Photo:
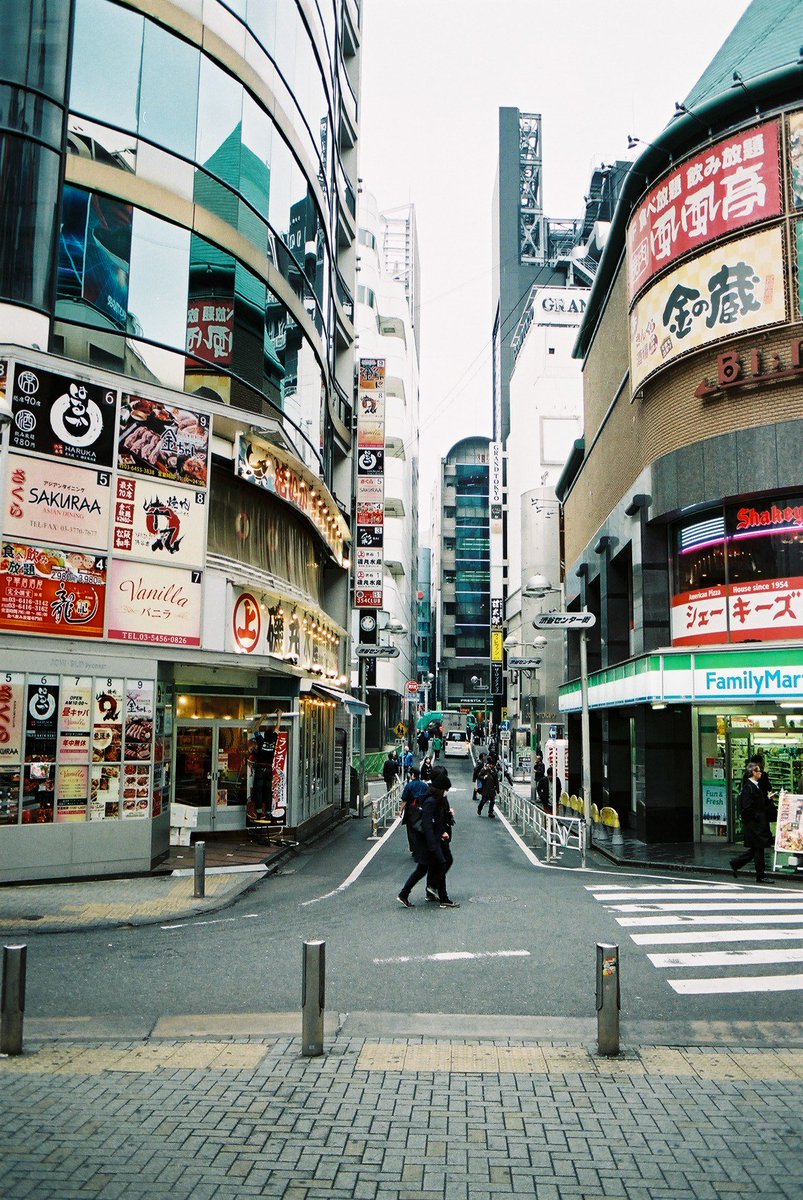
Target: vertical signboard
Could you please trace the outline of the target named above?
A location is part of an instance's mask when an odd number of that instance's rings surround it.
[[[489,515],[491,623],[490,630],[491,662],[491,695],[501,695],[503,691],[502,664],[503,654],[503,452],[501,441],[492,441],[489,446]]]
[[[381,609],[383,604],[384,530],[385,359],[361,358],[359,364],[357,419],[357,451],[355,578],[355,606],[359,609]]]

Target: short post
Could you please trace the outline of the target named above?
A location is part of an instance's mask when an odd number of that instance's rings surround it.
[[[322,939],[303,942],[302,1020],[302,1056],[318,1056],[323,1054],[325,991],[325,943]]]
[[[3,950],[2,998],[0,1008],[0,1053],[11,1055],[18,1055],[23,1053],[23,1026],[25,1001],[27,945],[6,945]]]
[[[205,841],[199,841],[194,843],[194,850],[195,854],[194,863],[194,898],[205,898]]]
[[[376,799],[372,799],[370,803],[371,807],[371,832],[368,840],[379,840],[379,827],[378,802]]]
[[[598,1053],[603,1056],[617,1056],[619,1052],[619,1021],[620,999],[619,964],[619,946],[598,943],[596,947],[596,1002],[598,1025]]]

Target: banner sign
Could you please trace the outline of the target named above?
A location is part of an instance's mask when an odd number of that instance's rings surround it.
[[[107,550],[111,483],[111,472],[83,468],[66,461],[47,460],[24,455],[11,454],[8,458],[3,525],[4,534],[19,539],[52,542],[70,547],[84,546],[94,551]]]
[[[287,597],[274,592],[241,589],[234,587],[231,592],[232,598],[227,630],[226,650],[240,654],[256,654],[272,656],[316,674],[333,678],[339,675],[341,631],[321,610],[297,604]]]
[[[20,763],[22,756],[22,738],[25,721],[25,676],[20,673],[3,672],[0,676],[0,763]]]
[[[356,498],[355,607],[381,609],[383,604],[384,553],[383,548],[384,504],[385,408],[385,359],[364,358],[359,360],[357,419],[357,477]],[[364,537],[363,530],[369,531]]]
[[[111,466],[117,406],[117,391],[66,376],[17,364],[12,391],[12,419],[10,441],[12,448],[82,462],[88,465]]]
[[[686,645],[749,641],[785,640],[803,638],[803,577],[754,581],[729,585],[720,585],[676,595],[672,602],[672,642],[676,645]]]
[[[201,640],[202,572],[157,565],[113,560],[110,572],[108,594],[108,636],[110,640],[181,646],[199,646]]]
[[[340,513],[335,499],[314,473],[287,451],[258,437],[242,434],[237,437],[235,471],[240,478],[275,495],[304,516],[314,527],[327,544],[338,561],[342,563],[344,556],[344,544],[349,538],[348,524]]]
[[[206,489],[209,483],[209,462],[211,419],[208,414],[166,405],[159,401],[123,393],[117,453],[117,465],[119,470]]]
[[[627,248],[629,295],[630,300],[660,271],[693,249],[702,247],[737,230],[780,215],[783,207],[780,166],[778,122],[769,122],[723,139],[669,172],[644,198],[628,227]]]
[[[277,729],[273,758],[271,788],[271,820],[281,823],[286,823],[287,793],[287,773],[289,738],[288,731]]]
[[[715,249],[684,264],[656,283],[636,302],[631,313],[631,385],[634,393],[654,371],[689,351],[705,346],[725,336],[729,337],[762,327],[782,323],[788,319],[784,280],[783,231],[777,227],[753,234]]]
[[[106,557],[53,547],[38,547],[23,543],[4,542],[0,559],[0,630],[85,638],[103,637],[106,584]]]
[[[114,509],[113,550],[116,557],[132,557],[179,566],[203,566],[206,532],[206,492],[149,480],[117,477]]]
[[[775,853],[786,852],[797,854],[803,853],[803,795],[789,793],[781,791],[778,802],[775,848]]]

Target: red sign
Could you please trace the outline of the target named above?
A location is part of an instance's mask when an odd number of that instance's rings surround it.
[[[417,694],[420,686],[417,680],[408,680],[405,686],[406,692],[410,694]]]
[[[694,645],[800,639],[803,635],[803,578],[786,578],[716,586],[676,595],[672,603],[672,645]]]
[[[286,823],[287,787],[287,769],[289,742],[289,737],[287,732],[283,730],[277,730],[273,759],[271,796],[272,796],[271,815],[272,821]]]
[[[363,590],[355,590],[355,606],[358,608],[372,608],[381,609],[383,601],[381,589]]]
[[[778,215],[782,212],[778,122],[769,122],[723,139],[671,171],[644,198],[629,225],[627,238],[629,296],[631,300],[659,272],[693,249],[700,248],[734,231]]]
[[[250,594],[245,592],[240,595],[235,604],[232,619],[232,630],[236,648],[250,654],[259,646],[262,629],[262,623],[260,606],[256,599]]]
[[[106,592],[106,558],[89,553],[71,552],[62,549],[5,542],[0,560],[0,628],[15,631],[72,637],[98,638],[103,636],[104,612]]]

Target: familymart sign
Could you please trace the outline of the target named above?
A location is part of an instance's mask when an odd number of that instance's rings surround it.
[[[663,702],[670,703],[780,701],[803,701],[803,646],[795,649],[688,653],[668,652],[650,655],[589,675],[589,708],[599,708],[630,704]],[[561,688],[559,707],[564,712],[579,711],[581,707],[580,683],[576,681]]]

